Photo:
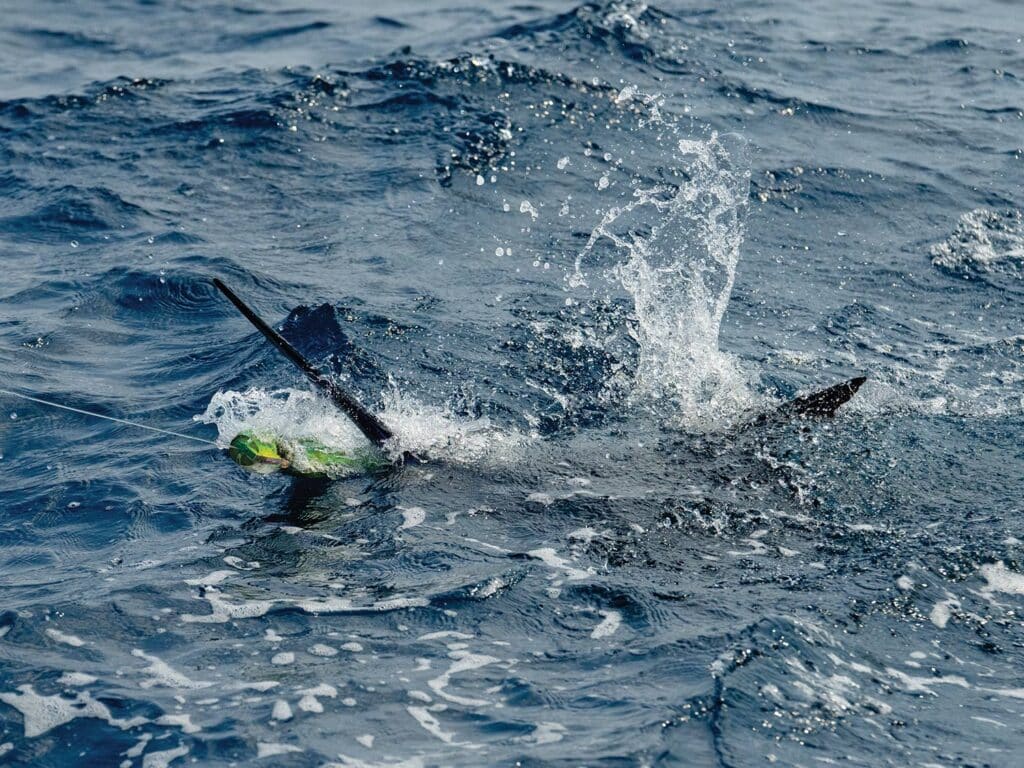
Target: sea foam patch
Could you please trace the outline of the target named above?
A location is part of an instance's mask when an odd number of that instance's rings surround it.
[[[208,614],[183,614],[180,619],[187,623],[225,623],[233,619],[262,617],[275,608],[294,607],[311,614],[332,614],[366,612],[383,612],[428,606],[430,601],[426,598],[408,597],[394,597],[366,604],[353,603],[350,599],[338,597],[326,598],[282,598],[232,601],[228,599],[214,587],[208,587],[203,590],[202,598],[210,604],[212,612]]]
[[[989,594],[996,592],[1017,595],[1024,595],[1024,574],[1017,573],[1009,570],[1001,560],[995,563],[983,565],[979,570],[980,574],[986,579],[987,584],[983,592]]]
[[[0,693],[0,700],[19,711],[23,716],[25,737],[32,738],[39,736],[53,729],[79,718],[93,718],[103,720],[115,727],[125,730],[149,722],[146,718],[140,717],[125,719],[115,718],[106,705],[94,699],[86,692],[78,693],[72,700],[56,694],[47,696],[36,693],[32,685],[26,684],[18,687],[16,692]]]

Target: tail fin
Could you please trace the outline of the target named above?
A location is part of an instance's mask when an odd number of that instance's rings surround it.
[[[252,324],[286,357],[302,371],[312,383],[349,417],[368,440],[379,446],[393,437],[393,432],[373,413],[360,404],[357,398],[340,387],[311,364],[288,342],[268,325],[219,279],[214,278],[213,283]]]
[[[852,398],[868,378],[865,376],[860,376],[811,394],[799,397],[789,401],[778,408],[774,415],[785,419],[796,418],[810,419],[829,418],[833,417],[838,409]]]

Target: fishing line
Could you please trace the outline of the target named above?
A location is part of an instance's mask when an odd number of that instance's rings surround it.
[[[218,447],[216,442],[207,439],[155,427],[82,409],[11,391],[0,389],[0,394],[6,395],[64,410],[126,425],[137,428],[194,441]]]

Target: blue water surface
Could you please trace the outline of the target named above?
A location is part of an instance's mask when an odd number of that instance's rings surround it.
[[[0,764],[23,766],[754,766],[1018,766],[1024,749],[1024,289],[1024,27],[1017,2],[665,2],[323,1],[7,0],[0,20],[0,387],[218,442],[215,447],[0,395]],[[307,356],[370,404],[426,463],[325,481],[253,474],[219,450],[245,424],[359,446],[345,422],[316,404],[306,383],[215,291],[213,276],[235,288]],[[832,422],[748,424],[779,401],[866,372],[870,381]]]

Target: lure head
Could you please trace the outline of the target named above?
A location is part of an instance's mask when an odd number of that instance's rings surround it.
[[[375,452],[347,452],[326,446],[313,438],[302,438],[294,440],[273,440],[261,438],[249,432],[242,432],[233,439],[228,450],[229,456],[240,465],[261,473],[269,473],[279,470],[285,470],[292,474],[311,477],[338,477],[367,472],[375,472],[390,466],[384,457]]]
[[[228,449],[229,456],[240,465],[262,473],[268,473],[287,468],[289,464],[288,460],[279,453],[276,443],[261,439],[250,433],[244,432],[237,435],[231,442]]]

